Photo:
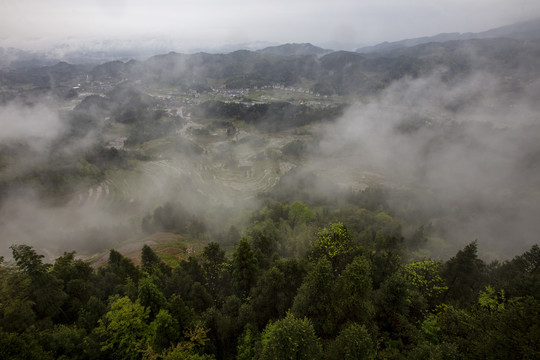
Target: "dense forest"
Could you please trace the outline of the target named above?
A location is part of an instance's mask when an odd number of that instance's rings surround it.
[[[51,264],[45,263],[42,256],[28,245],[11,245],[14,262],[3,261],[0,268],[0,355],[6,359],[399,359],[534,359],[540,357],[540,249],[538,245],[509,261],[487,263],[479,257],[477,242],[473,241],[447,260],[419,258],[414,252],[426,241],[427,229],[422,226],[405,237],[399,220],[393,218],[381,190],[370,188],[348,197],[349,202],[312,207],[298,201],[289,204],[267,199],[265,207],[251,214],[250,224],[241,235],[233,228],[219,241],[236,244],[227,254],[217,242],[209,241],[202,250],[171,266],[146,244],[142,249],[138,266],[115,250],[110,251],[107,264],[96,269],[72,252],[66,252]]]

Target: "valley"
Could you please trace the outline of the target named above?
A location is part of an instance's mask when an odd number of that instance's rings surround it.
[[[540,357],[540,249],[538,244],[540,200],[540,21],[533,20],[478,33],[452,33],[388,42],[351,51],[326,49],[305,43],[216,52],[175,52],[158,38],[133,40],[87,40],[75,48],[71,39],[43,53],[0,47],[0,359],[132,359],[136,360],[217,359],[535,359]],[[107,18],[118,26],[144,8],[144,21],[135,21],[137,29],[152,23],[149,15],[164,1],[130,7],[123,3],[74,5],[69,10],[84,9],[76,31],[89,19]],[[197,22],[235,39],[234,30],[207,21],[215,10],[190,13],[200,2],[169,4],[159,21]],[[326,20],[316,26],[329,34],[334,12],[343,7],[355,12],[375,5],[341,2],[336,6],[323,6]],[[61,2],[46,6],[17,4],[35,15],[32,22],[40,22],[49,8],[67,10]],[[255,33],[266,18],[272,19],[272,33],[285,24],[270,13],[259,16],[246,35]],[[260,3],[232,12],[233,2],[218,17],[250,13],[250,24]],[[360,26],[353,24],[360,35],[385,30],[368,22]],[[385,26],[401,33],[397,19],[408,18],[409,8]],[[341,22],[339,33],[348,35],[339,41],[354,41],[348,24]],[[308,8],[302,3],[301,22],[310,18]],[[170,32],[178,45],[184,35]],[[467,14],[479,9],[467,2]],[[6,13],[23,14],[6,5]],[[293,27],[300,32],[300,16]]]
[[[425,223],[450,225],[460,210],[482,223],[483,230],[474,226],[445,240],[453,245],[439,255],[460,247],[468,239],[479,236],[489,243],[498,231],[494,208],[507,208],[517,196],[523,208],[522,220],[530,226],[526,209],[536,209],[533,199],[522,195],[537,188],[523,176],[514,184],[492,175],[504,173],[509,162],[516,164],[512,171],[536,173],[535,132],[527,130],[535,126],[536,106],[533,101],[540,75],[534,64],[538,42],[506,39],[469,39],[430,45],[423,44],[376,53],[314,51],[314,47],[298,46],[292,55],[281,54],[295,46],[270,48],[266,51],[238,51],[226,54],[160,54],[143,61],[114,61],[96,65],[74,65],[63,62],[49,66],[0,72],[2,102],[16,115],[26,106],[25,118],[35,118],[35,126],[29,131],[2,142],[0,181],[4,215],[11,226],[0,226],[1,236],[38,245],[51,256],[60,254],[67,238],[79,233],[80,241],[68,241],[81,255],[90,256],[96,251],[95,242],[86,250],[87,239],[100,232],[102,251],[126,241],[137,241],[148,234],[141,224],[159,208],[169,203],[181,203],[191,221],[203,223],[206,229],[193,238],[205,242],[232,227],[243,228],[247,222],[246,213],[260,207],[282,190],[284,183],[312,178],[310,191],[329,199],[381,187],[392,193],[398,217],[408,217],[405,208],[426,211],[438,202],[454,204],[441,214],[420,220]],[[36,201],[28,216],[61,225],[51,227],[50,233],[40,235],[42,227],[19,226],[12,216],[20,206],[19,193]],[[506,154],[494,151],[496,138],[506,144],[519,137],[524,147],[508,145]],[[53,127],[40,119],[42,103],[56,119]],[[497,241],[497,254],[507,248],[502,238]],[[402,204],[402,192],[415,199],[412,203]],[[432,232],[435,239],[447,231],[437,226]],[[301,192],[288,201],[305,200]],[[72,215],[70,221],[59,215],[66,211]],[[527,232],[523,242],[530,244],[532,240]],[[9,243],[4,243],[2,253],[7,255]],[[522,111],[511,115],[512,107]],[[36,136],[43,149],[36,148]],[[157,227],[151,231],[174,229]]]

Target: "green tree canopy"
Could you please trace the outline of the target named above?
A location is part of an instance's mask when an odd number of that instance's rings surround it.
[[[372,303],[372,283],[370,275],[371,269],[369,260],[364,257],[356,257],[345,269],[338,277],[333,295],[334,297],[334,306],[338,322],[342,323],[348,320],[358,322],[362,324],[368,324],[374,313],[374,307]]]
[[[150,336],[149,326],[147,322],[149,315],[149,309],[144,307],[138,302],[133,302],[127,297],[121,297],[113,301],[110,306],[110,310],[106,313],[96,329],[96,333],[101,337],[101,350],[110,354],[112,358],[127,359],[140,359],[142,355],[141,351],[146,347],[145,341]]]
[[[454,301],[463,305],[474,303],[475,296],[482,287],[484,283],[485,279],[484,273],[485,265],[482,260],[478,258],[477,251],[477,240],[465,246],[462,250],[458,251],[456,255],[447,261],[443,270],[442,274],[448,286],[447,297],[449,300]]]
[[[306,318],[302,319],[297,318],[289,312],[285,318],[269,324],[263,331],[261,340],[262,346],[259,358],[262,360],[300,360],[302,359],[311,360],[319,358],[322,352],[322,348],[318,338],[310,321]]]
[[[245,297],[248,295],[251,288],[255,283],[258,275],[258,263],[254,253],[252,250],[250,245],[246,239],[242,239],[239,244],[233,257],[232,268],[232,277],[233,283],[238,293],[241,297]]]
[[[342,330],[336,338],[329,346],[325,354],[325,358],[331,360],[352,360],[373,359],[375,355],[375,348],[374,343],[370,335],[365,326],[355,323],[350,323]]]
[[[301,202],[296,201],[290,205],[289,211],[289,215],[288,217],[293,226],[298,224],[302,222],[310,222],[316,220],[316,214],[305,204]]]
[[[313,323],[318,334],[327,334],[331,332],[333,327],[332,318],[334,311],[332,300],[335,279],[331,264],[329,260],[323,257],[318,262],[308,273],[299,289],[292,306],[292,313],[298,317],[308,317]]]

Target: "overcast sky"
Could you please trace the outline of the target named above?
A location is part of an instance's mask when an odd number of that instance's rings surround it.
[[[266,41],[276,43],[299,42],[310,42],[320,46],[334,42],[363,45],[415,37],[433,35],[443,32],[477,32],[512,23],[540,17],[540,0],[261,0],[83,0],[0,0],[0,46],[22,46],[31,40],[44,42],[64,41],[68,38],[133,39],[166,35],[184,43],[186,47],[195,46],[200,47]]]

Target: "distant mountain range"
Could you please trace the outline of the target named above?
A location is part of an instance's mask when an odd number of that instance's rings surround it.
[[[256,52],[263,54],[270,54],[284,56],[307,55],[314,55],[318,56],[327,54],[333,52],[333,50],[324,49],[313,45],[309,43],[305,43],[301,44],[286,44],[277,46],[267,47]]]
[[[529,39],[540,39],[540,19],[536,19],[528,21],[505,26],[478,33],[443,33],[433,36],[408,39],[392,42],[384,42],[373,46],[363,47],[356,50],[357,52],[362,53],[382,52],[389,51],[406,47],[410,47],[422,44],[436,42],[443,42],[457,40],[483,39],[504,37],[504,38],[528,40]]]
[[[0,64],[4,64],[4,71],[0,66],[0,86],[9,89],[18,88],[51,89],[67,95],[79,81],[123,81],[128,80],[144,84],[163,84],[187,90],[205,91],[215,87],[233,89],[269,86],[304,87],[307,81],[310,85],[308,90],[321,95],[338,95],[355,94],[367,96],[377,93],[396,80],[406,77],[413,78],[428,75],[439,69],[445,69],[445,80],[469,75],[477,71],[487,72],[501,79],[512,79],[512,87],[540,79],[540,20],[502,27],[477,34],[441,34],[436,36],[382,44],[356,52],[327,50],[308,43],[273,46],[254,51],[242,50],[218,54],[203,53],[183,54],[173,52],[152,56],[145,60],[102,61],[98,63],[73,63],[59,62],[43,57],[32,58],[30,54],[12,49],[0,49]]]
[[[174,48],[176,43],[173,39],[143,39],[139,42],[130,42],[109,40],[101,42],[97,41],[91,42],[86,45],[62,44],[54,47],[47,51],[29,51],[13,48],[0,48],[0,69],[50,66],[62,61],[72,64],[102,64],[108,61],[117,60],[125,62],[134,59],[140,61],[151,57],[156,54],[165,53]],[[478,33],[445,33],[432,36],[409,39],[393,42],[384,42],[377,45],[359,48],[355,51],[363,54],[378,53],[387,53],[392,51],[429,43],[443,43],[449,41],[497,38],[505,38],[523,40],[540,39],[540,19],[528,21],[501,27]],[[263,55],[290,56],[315,56],[320,57],[332,53],[333,50],[318,47],[309,43],[274,45],[264,42],[258,42],[249,44],[225,46],[206,53],[219,54],[236,53],[239,49]]]
[[[391,83],[404,77],[413,78],[431,75],[433,71],[444,70],[446,80],[457,79],[479,71],[491,74],[497,78],[511,80],[508,85],[515,86],[540,80],[540,39],[530,40],[503,38],[457,40],[425,43],[414,46],[403,46],[379,52],[361,53],[346,51],[329,52],[309,44],[289,44],[256,51],[240,50],[225,54],[213,54],[205,53],[187,54],[171,53],[154,56],[144,61],[132,60],[125,62],[117,60],[96,65],[69,64],[62,62],[47,66],[16,68],[0,71],[0,88],[12,89],[17,88],[49,89],[64,94],[69,94],[71,87],[82,81],[98,81],[108,83],[128,80],[142,84],[159,84],[187,90],[208,91],[214,88],[240,89],[269,86],[304,87],[307,81],[310,85],[306,90],[323,95],[338,95],[357,94],[363,96],[370,96],[384,89]]]

